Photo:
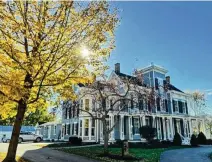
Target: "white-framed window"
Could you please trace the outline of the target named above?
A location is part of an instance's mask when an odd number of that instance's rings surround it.
[[[179,112],[179,108],[178,101],[174,100],[174,106],[175,112]]]
[[[56,135],[56,130],[57,126],[55,124],[54,126],[54,135]]]
[[[89,111],[89,99],[85,99],[85,110],[88,111]]]
[[[82,120],[80,120],[80,126],[79,124],[80,130],[79,128],[80,134],[81,137],[82,135]]]
[[[84,136],[88,136],[89,134],[89,119],[85,119],[84,122]]]
[[[139,122],[139,118],[133,118],[134,122],[134,128],[133,126],[134,132],[134,134],[140,134],[139,131],[140,126]]]
[[[95,99],[92,99],[92,110],[95,111],[96,110],[96,106]]]
[[[149,118],[145,118],[145,122],[147,126],[150,126],[150,119]]]
[[[91,136],[94,136],[95,134],[95,119],[92,119],[91,128]]]
[[[183,113],[186,114],[186,103],[184,102],[182,102],[182,105]]]

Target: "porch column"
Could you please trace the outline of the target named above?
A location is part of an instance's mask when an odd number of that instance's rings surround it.
[[[121,115],[120,118],[120,139],[123,140],[124,139],[123,136],[124,138],[123,125],[123,120],[124,116]]]
[[[110,120],[111,118],[110,124],[111,122],[110,127],[111,129],[113,126],[113,128],[110,134],[111,134],[110,137],[111,140],[114,140],[114,124],[115,124],[114,121],[114,115],[111,115],[111,116]]]
[[[83,118],[82,121],[82,140],[83,142],[84,132],[84,125],[85,123]],[[72,132],[72,136],[74,133],[75,132]],[[72,124],[72,126],[73,126],[73,125]]]
[[[129,134],[129,139],[132,140],[133,140],[132,131],[132,116],[128,116],[128,120]]]
[[[155,117],[156,116],[151,116],[153,117],[152,120],[152,127],[155,128],[156,128]]]
[[[98,135],[99,129],[98,120],[95,120],[95,138],[96,142],[98,142],[98,138],[99,140]]]
[[[204,134],[206,135],[205,126],[205,119],[203,119],[202,122],[202,129]]]
[[[170,126],[169,124],[170,130],[170,137],[172,140],[174,135],[173,130],[173,125],[172,118],[169,118],[169,120]]]
[[[162,129],[163,133],[163,136],[164,134],[163,140],[166,140],[167,136],[166,138],[166,130],[165,119],[166,118],[162,117],[163,131]]]
[[[145,126],[146,125],[145,118],[145,114],[142,118],[142,125]]]
[[[91,140],[91,125],[92,123],[91,124],[92,120],[91,119],[93,118],[89,118],[89,140]]]
[[[189,121],[190,136],[191,137],[193,133],[193,127],[192,122],[190,117],[188,121]]]

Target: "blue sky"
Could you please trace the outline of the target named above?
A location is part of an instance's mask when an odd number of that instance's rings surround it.
[[[109,64],[112,68],[116,62],[121,62],[121,71],[130,74],[136,68],[140,68],[148,65],[153,62],[164,67],[169,70],[168,76],[169,74],[171,77],[171,82],[177,87],[183,90],[210,90],[206,92],[208,93],[212,92],[212,31],[212,2],[111,2],[121,10],[120,17],[121,15],[121,22],[116,33],[116,48],[111,55],[109,60]],[[208,102],[212,107],[212,93],[211,95],[207,95]]]

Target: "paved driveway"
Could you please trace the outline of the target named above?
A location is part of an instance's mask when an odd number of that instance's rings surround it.
[[[86,158],[75,155],[73,155],[55,150],[48,148],[41,148],[35,145],[37,144],[34,143],[23,143],[18,145],[17,155],[21,156],[33,162],[93,162],[93,160],[86,159]],[[0,152],[7,152],[8,146],[8,144],[6,143],[0,143]]]
[[[203,147],[193,148],[181,149],[165,151],[161,156],[160,162],[211,162],[211,161],[208,157],[208,156],[212,151],[212,146],[201,146]]]

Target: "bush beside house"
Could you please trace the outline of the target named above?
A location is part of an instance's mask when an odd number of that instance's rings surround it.
[[[146,139],[148,142],[148,143],[152,141],[156,136],[157,131],[156,128],[154,128],[150,126],[142,126],[140,129],[140,133],[141,137]]]
[[[180,137],[179,133],[177,133],[175,135],[174,134],[173,145],[177,146],[181,146],[182,142],[181,135]]]
[[[192,134],[190,142],[191,146],[196,147],[198,146],[198,140],[194,134]]]
[[[206,137],[203,132],[200,132],[197,138],[198,142],[198,144],[204,145],[208,142],[207,141]]]
[[[82,139],[77,137],[69,137],[69,142],[74,145],[81,145],[82,143]]]

